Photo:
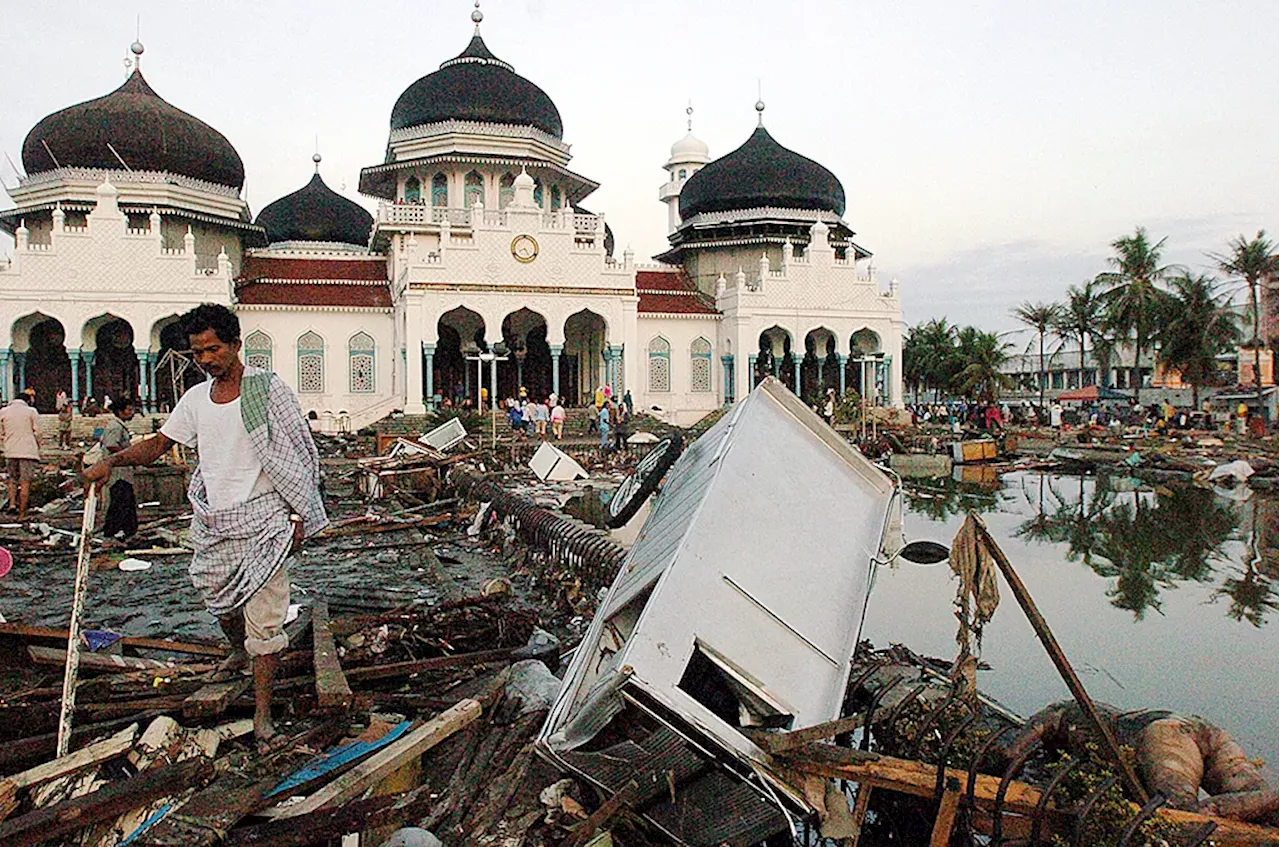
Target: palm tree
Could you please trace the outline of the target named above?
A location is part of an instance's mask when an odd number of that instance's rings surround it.
[[[955,346],[955,330],[944,317],[927,321],[912,327],[908,333],[908,340],[911,344],[910,354],[904,341],[904,373],[908,362],[919,382],[926,390],[933,389],[935,402],[939,392],[947,387],[952,375]]]
[[[1099,283],[1109,286],[1106,296],[1108,303],[1108,324],[1124,338],[1133,333],[1135,347],[1134,351],[1133,382],[1136,397],[1141,384],[1140,362],[1143,352],[1150,346],[1161,311],[1164,293],[1157,285],[1175,269],[1170,266],[1160,266],[1161,254],[1167,238],[1152,244],[1144,227],[1137,227],[1133,236],[1123,236],[1110,244],[1117,253],[1107,261],[1116,270],[1098,275]]]
[[[1259,230],[1253,240],[1247,242],[1243,234],[1228,242],[1230,252],[1225,255],[1211,255],[1219,269],[1233,278],[1243,281],[1249,289],[1253,336],[1250,343],[1254,351],[1254,378],[1259,414],[1265,414],[1262,398],[1260,356],[1262,346],[1258,290],[1259,281],[1265,277],[1275,261],[1273,257],[1277,250],[1277,244],[1266,237],[1265,231]]]
[[[1045,338],[1049,330],[1058,320],[1061,308],[1058,304],[1038,302],[1034,304],[1025,300],[1021,305],[1013,309],[1011,313],[1015,318],[1035,331],[1039,342],[1039,368],[1038,373],[1039,395],[1039,408],[1044,409],[1044,395],[1048,379],[1045,370]]]
[[[963,366],[956,375],[955,386],[961,394],[971,394],[989,402],[994,402],[998,397],[1001,389],[1012,386],[1013,380],[1000,369],[1007,362],[1009,344],[1000,340],[998,334],[985,332],[972,327],[965,327],[958,332],[957,337],[959,341],[957,356]]]
[[[1086,341],[1093,338],[1095,358],[1099,364],[1100,376],[1099,383],[1104,386],[1107,381],[1103,373],[1109,369],[1109,362],[1103,362],[1099,353],[1107,345],[1098,338],[1105,335],[1105,305],[1094,280],[1085,280],[1080,288],[1074,285],[1068,286],[1066,303],[1062,305],[1053,327],[1054,334],[1065,340],[1073,340],[1078,344],[1082,387],[1085,364]]]
[[[1231,349],[1239,340],[1239,330],[1235,315],[1218,292],[1218,282],[1210,276],[1183,273],[1170,279],[1173,296],[1167,308],[1167,315],[1158,334],[1161,345],[1158,357],[1165,366],[1177,369],[1184,380],[1191,384],[1193,392],[1193,407],[1199,409],[1199,387],[1211,384],[1217,376],[1217,355]]]

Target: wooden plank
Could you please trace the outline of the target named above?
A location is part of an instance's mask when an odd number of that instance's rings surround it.
[[[0,769],[10,769],[21,765],[39,761],[56,753],[56,732],[5,741],[0,747]],[[95,737],[105,732],[112,732],[131,723],[140,723],[159,716],[160,712],[153,711],[137,715],[133,715],[126,719],[117,719],[82,725],[73,729],[73,742]]]
[[[424,785],[401,796],[390,795],[373,797],[357,800],[334,807],[326,807],[302,816],[255,826],[237,828],[229,832],[223,843],[225,847],[306,847],[340,837],[344,834],[358,830],[372,820],[387,826],[404,826],[419,820],[429,811],[431,799],[430,786]]]
[[[23,789],[49,781],[62,776],[80,771],[120,755],[131,748],[138,731],[139,725],[135,723],[106,739],[89,745],[74,752],[8,777],[4,781],[13,784],[16,789]]]
[[[881,755],[877,761],[866,761],[853,755],[857,752],[828,745],[814,744],[791,752],[780,759],[787,767],[797,772],[851,781],[921,797],[933,798],[938,770],[935,765]],[[1261,844],[1280,844],[1280,833],[1276,828],[1255,825],[1229,819],[1161,807],[1156,813],[1157,818],[1182,826],[1198,826],[1211,821],[1219,825],[1213,836],[1214,842],[1221,847],[1255,847]],[[1016,779],[1009,784],[1002,808],[1007,812],[1023,816],[1033,815],[1041,796],[1040,790]],[[978,773],[975,783],[974,800],[980,808],[993,810],[1001,779]],[[968,771],[948,768],[944,778],[967,786]],[[1060,824],[1069,817],[1063,811],[1046,809],[1046,823]],[[811,758],[808,753],[820,747],[827,748]],[[1127,802],[1132,814],[1137,814],[1139,806]]]
[[[599,808],[584,821],[573,828],[573,839],[570,847],[585,847],[600,828],[606,824],[623,806],[628,804],[639,786],[635,780],[631,780],[618,791],[602,803]]]
[[[224,657],[229,654],[229,648],[221,645],[184,642],[153,638],[124,636],[117,641],[123,646],[184,654]],[[11,623],[0,623],[0,636],[10,636],[29,639],[66,642],[69,632],[65,629],[29,626]]]
[[[207,717],[222,714],[232,702],[251,688],[252,680],[249,676],[231,681],[207,684],[184,700],[182,706],[183,715],[187,718]]]
[[[176,789],[206,782],[214,773],[213,763],[201,757],[174,765],[145,772],[123,781],[109,784],[95,792],[45,808],[39,809],[0,824],[0,843],[10,847],[25,847],[47,841],[114,817],[125,811],[171,793]]]
[[[949,844],[961,796],[960,783],[948,780],[935,820],[934,826],[931,833],[930,847],[945,847]]]
[[[446,711],[375,754],[302,802],[288,806],[276,819],[297,817],[327,806],[337,805],[355,797],[407,762],[418,757],[456,732],[475,721],[482,713],[482,706],[475,700],[465,699]]]
[[[111,654],[89,653],[81,652],[78,656],[79,667],[86,670],[105,671],[130,671],[167,669],[173,666],[157,660]],[[34,664],[57,666],[65,664],[68,658],[66,650],[33,645],[29,645],[27,649],[29,657]]]
[[[94,529],[98,493],[96,485],[90,485],[86,492],[75,574],[73,601],[66,649],[57,743],[57,754],[60,758],[68,753],[71,739],[75,704],[76,682],[79,670],[81,619],[86,598],[91,549],[90,538]]]
[[[345,676],[350,681],[358,681],[404,676],[440,669],[481,664],[509,660],[512,654],[517,648],[502,648],[426,659],[346,669]]]
[[[812,742],[821,741],[852,731],[863,726],[863,714],[854,715],[818,724],[814,726],[776,734],[759,733],[753,739],[769,753],[778,754]]]
[[[352,701],[352,692],[341,666],[332,634],[330,630],[327,602],[318,598],[312,605],[313,660],[318,706],[322,709],[344,710],[350,708]]]

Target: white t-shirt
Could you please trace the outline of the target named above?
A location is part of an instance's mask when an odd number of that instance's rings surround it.
[[[181,397],[160,432],[171,440],[196,449],[210,507],[215,510],[231,507],[272,490],[273,486],[264,472],[243,423],[239,398],[224,404],[214,403],[211,398],[213,380],[209,380],[191,388]]]

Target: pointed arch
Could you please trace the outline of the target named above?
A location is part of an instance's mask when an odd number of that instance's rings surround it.
[[[669,393],[671,389],[670,343],[664,336],[659,335],[654,337],[649,341],[648,348],[649,367],[648,372],[648,388],[650,393]]]
[[[273,342],[269,334],[258,328],[244,337],[244,345],[245,361],[246,365],[259,368],[268,371],[272,371]]]
[[[372,393],[376,392],[375,347],[375,339],[369,334],[361,329],[348,339],[349,393]]]
[[[512,203],[514,199],[514,184],[515,176],[510,172],[508,172],[499,179],[499,186],[498,205],[499,209],[504,209]]]
[[[484,199],[484,180],[482,175],[476,170],[471,170],[464,178],[464,199],[466,207],[469,209],[478,204],[483,205]]]
[[[446,174],[442,172],[438,172],[433,176],[431,184],[431,205],[434,207],[448,207],[448,178]]]
[[[552,211],[558,211],[562,206],[561,188],[557,185],[553,185],[550,190],[550,207]]]
[[[297,344],[298,376],[298,393],[323,393],[325,389],[325,341],[317,332],[309,330],[298,337]]]
[[[706,393],[714,390],[712,374],[712,358],[713,346],[707,338],[698,337],[690,344],[690,388],[692,392]]]
[[[406,180],[404,192],[404,201],[407,203],[417,203],[421,201],[421,181],[415,176],[411,176]]]

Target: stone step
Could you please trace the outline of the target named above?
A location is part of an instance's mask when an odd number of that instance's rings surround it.
[[[112,416],[108,413],[88,417],[78,414],[73,418],[71,431],[73,441],[85,441],[92,440],[96,432],[104,428]],[[132,434],[138,435],[153,433],[167,418],[167,414],[142,415],[138,413],[128,422],[127,427]],[[39,419],[39,430],[42,440],[48,444],[56,443],[58,436],[58,419],[56,414],[40,414]]]

